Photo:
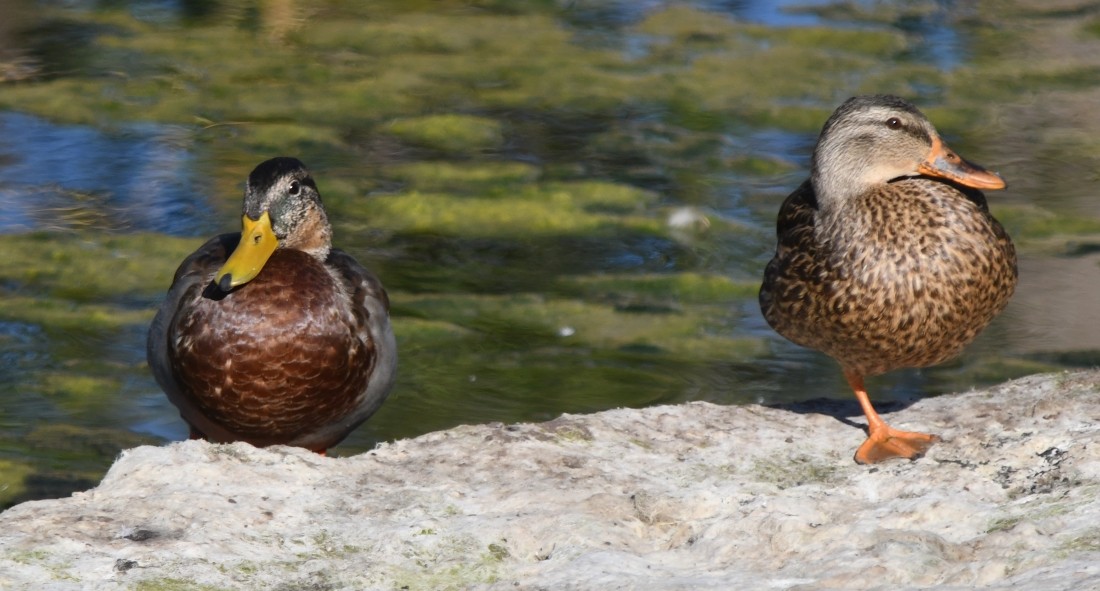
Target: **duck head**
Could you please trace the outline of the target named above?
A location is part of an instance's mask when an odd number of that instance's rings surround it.
[[[242,221],[243,228],[239,244],[214,277],[215,284],[224,292],[254,279],[274,252],[283,247],[305,252],[323,261],[327,256],[331,247],[331,228],[315,183],[305,165],[295,158],[277,157],[259,164],[250,174],[245,192]]]
[[[851,97],[835,111],[824,125],[813,155],[811,177],[819,205],[824,212],[842,207],[851,199],[877,187],[901,178],[924,176],[946,179],[962,185],[978,189],[1000,189],[1005,187],[1004,181],[996,174],[963,159],[947,146],[927,118],[912,104],[898,97],[885,95]]]

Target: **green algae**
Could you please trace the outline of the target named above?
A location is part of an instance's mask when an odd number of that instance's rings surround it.
[[[176,265],[197,242],[148,234],[109,236],[88,231],[0,235],[0,248],[10,255],[0,258],[0,321],[39,328],[28,340],[11,342],[8,351],[17,352],[16,363],[1,370],[6,382],[0,392],[15,401],[13,422],[0,441],[0,458],[29,460],[33,470],[22,475],[22,485],[2,499],[5,505],[29,499],[62,496],[92,487],[122,448],[156,441],[124,431],[68,424],[69,420],[95,425],[113,425],[128,414],[125,400],[139,392],[147,375],[142,359],[144,333],[160,293],[166,290]],[[45,416],[56,417],[44,424],[31,409],[51,408]]]
[[[486,559],[490,560],[503,561],[511,557],[511,554],[505,544],[492,543],[488,545],[488,551],[489,555]]]
[[[34,550],[30,551],[20,551],[14,552],[9,555],[10,559],[18,563],[26,564],[41,563],[46,562],[50,556],[49,553],[43,550]]]
[[[997,532],[1003,532],[1010,531],[1025,520],[1025,517],[1020,515],[1014,515],[1016,516],[1002,517],[991,520],[987,526],[985,531],[987,534]]]
[[[347,149],[347,144],[340,129],[330,126],[309,125],[287,122],[250,122],[242,124],[231,124],[240,130],[240,139],[247,144],[252,152],[276,154],[297,154],[308,163],[310,154],[322,154]],[[218,125],[214,122],[207,122],[209,126]]]
[[[99,304],[81,304],[69,300],[5,294],[4,298],[0,300],[0,319],[12,321],[32,323],[53,331],[64,331],[87,332],[118,329],[130,325],[146,323],[152,319],[154,310],[146,308],[137,309],[125,307]]]
[[[474,537],[466,535],[437,535],[421,537],[416,545],[406,545],[403,551],[405,563],[393,571],[393,588],[454,590],[467,589],[478,584],[490,584],[499,580],[502,562],[508,558],[506,547],[491,543],[485,551],[480,550],[485,547]],[[475,561],[468,560],[470,555],[478,555],[479,559]]]
[[[971,356],[965,364],[950,363],[937,369],[929,382],[942,391],[948,390],[951,383],[967,383],[978,387],[984,385],[994,385],[1008,380],[1030,375],[1052,372],[1066,366],[1086,367],[1090,364],[1074,363],[1059,364],[1036,358],[1010,358],[991,355]]]
[[[900,53],[909,49],[910,45],[901,33],[888,30],[867,30],[813,26],[775,29],[775,28],[758,25],[749,29],[749,34],[760,40],[764,40],[771,44],[784,43],[810,51],[834,51],[881,58],[897,57]]]
[[[24,442],[35,449],[48,449],[54,452],[63,452],[68,460],[81,459],[87,461],[98,461],[105,457],[112,459],[124,449],[155,443],[155,439],[147,436],[136,434],[126,430],[106,428],[91,428],[62,424],[45,424],[35,428],[25,436]]]
[[[200,241],[149,234],[108,235],[87,232],[83,233],[40,233],[0,235],[0,249],[8,255],[0,259],[0,278],[9,284],[14,283],[27,290],[74,302],[87,302],[138,295],[147,297],[167,290],[175,270],[184,257],[200,245]]]
[[[0,435],[0,497],[0,510],[27,500],[62,497],[94,487],[106,470],[122,450],[136,446],[157,443],[156,439],[115,428],[92,428],[60,423],[44,423],[17,435]]]
[[[1062,557],[1084,552],[1088,552],[1092,553],[1100,551],[1100,528],[1093,528],[1080,535],[1060,542],[1055,551]]]
[[[18,499],[24,496],[26,491],[25,479],[35,472],[35,467],[28,463],[20,461],[7,459],[0,459],[0,507],[9,507]]]
[[[678,8],[649,15],[635,30],[662,39],[658,44],[687,48],[694,60],[685,76],[670,80],[658,71],[685,59],[681,51],[656,48],[640,63],[616,52],[578,44],[569,31],[548,15],[398,12],[369,22],[319,13],[306,25],[276,39],[229,23],[187,28],[158,27],[114,13],[90,17],[111,24],[100,29],[92,44],[112,60],[131,60],[131,75],[123,77],[69,77],[16,87],[0,98],[0,106],[46,114],[69,121],[97,123],[138,110],[146,120],[191,124],[197,122],[310,122],[312,128],[377,128],[441,150],[491,149],[500,145],[502,125],[497,119],[463,114],[473,108],[487,113],[504,109],[605,117],[621,109],[623,99],[678,109],[694,103],[727,121],[726,111],[770,112],[776,95],[815,96],[831,101],[830,80],[842,72],[862,75],[885,55],[899,54],[907,47],[903,36],[887,32],[813,28],[779,29],[734,23],[701,10]]]
[[[573,424],[552,424],[544,427],[556,442],[564,444],[590,444],[594,439],[592,433],[585,427]]]
[[[791,172],[796,168],[792,163],[771,157],[750,155],[743,155],[722,162],[723,168],[733,173],[756,177],[770,177]]]
[[[575,293],[591,300],[667,302],[671,305],[696,304],[716,304],[727,305],[734,300],[746,298],[755,298],[759,290],[759,281],[739,282],[727,277],[694,273],[679,273],[659,275],[613,275],[570,277],[562,277],[562,291]]]
[[[991,206],[992,212],[1015,240],[1025,244],[1049,239],[1100,235],[1100,219],[1084,216],[1057,213],[1039,206],[1029,205],[1013,205],[998,204]]]
[[[395,120],[383,127],[385,131],[408,142],[443,152],[462,154],[474,154],[500,148],[503,142],[503,130],[500,122],[490,118],[456,114],[441,114]]]
[[[519,186],[535,182],[539,177],[539,169],[533,165],[517,162],[493,162],[455,163],[444,161],[422,161],[393,166],[383,171],[386,176],[400,180],[407,184],[409,189],[429,193],[443,193],[484,194],[512,190]]]
[[[821,52],[833,51],[874,56],[888,56],[904,50],[909,46],[902,34],[886,30],[862,30],[816,26],[780,28],[763,25],[738,23],[721,14],[684,6],[674,6],[651,14],[635,27],[636,31],[655,37],[657,51],[672,51],[686,55],[698,54],[708,51],[765,52],[772,47],[786,45]]]
[[[143,373],[136,360],[122,361],[126,350],[141,349],[144,329],[153,316],[153,304],[169,285],[174,267],[194,242],[151,235],[130,235],[110,237],[91,233],[0,235],[0,244],[9,255],[0,260],[0,320],[42,328],[48,347],[32,343],[24,354],[49,360],[44,365],[6,367],[4,372],[22,372],[20,396],[41,395],[60,407],[77,414],[97,409],[107,411],[123,388],[123,380]],[[108,344],[119,340],[134,343],[118,350]]]
[[[418,191],[381,196],[362,202],[361,216],[386,229],[408,233],[427,232],[468,236],[513,237],[571,233],[582,234],[599,233],[622,227],[654,234],[661,234],[661,223],[644,215],[644,206],[655,199],[652,193],[623,185],[593,181],[524,185],[503,195],[486,194],[460,197],[444,193],[422,193]]]
[[[143,579],[134,582],[132,588],[135,591],[222,591],[224,588],[208,585],[199,584],[192,580],[187,580],[168,577]]]
[[[722,319],[726,311],[700,309],[641,311],[621,310],[610,304],[594,304],[572,299],[552,299],[532,294],[514,294],[502,296],[408,296],[395,308],[399,314],[439,320],[447,320],[466,329],[494,334],[497,339],[536,346],[541,345],[611,349],[629,349],[640,348],[671,353],[685,357],[727,357],[735,355],[734,350],[744,353],[759,352],[760,341],[750,338],[735,338],[710,333],[709,326],[726,324]]]
[[[755,478],[763,482],[769,482],[775,484],[779,489],[783,489],[807,485],[825,485],[836,483],[841,477],[840,470],[835,463],[824,464],[816,461],[808,456],[801,456],[782,460],[761,459],[756,461],[752,469]]]
[[[120,390],[122,380],[116,375],[104,376],[86,375],[63,373],[55,373],[43,376],[41,390],[45,395],[57,401],[58,405],[73,413],[86,412],[91,407],[98,406],[102,407],[114,403],[111,399],[112,395]]]

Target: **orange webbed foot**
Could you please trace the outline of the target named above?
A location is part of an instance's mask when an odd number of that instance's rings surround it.
[[[937,435],[923,433],[902,431],[882,424],[877,428],[872,428],[867,439],[857,450],[855,456],[855,462],[862,464],[871,464],[894,458],[902,458],[912,460],[920,458],[935,443],[941,439]]]

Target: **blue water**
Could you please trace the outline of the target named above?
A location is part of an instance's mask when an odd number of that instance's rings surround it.
[[[209,219],[208,190],[196,177],[194,159],[187,131],[177,127],[147,124],[127,125],[111,133],[85,126],[57,125],[30,115],[0,112],[0,218],[0,233],[11,233],[32,230],[80,227],[108,231],[144,231],[186,236],[202,235],[214,231]]]

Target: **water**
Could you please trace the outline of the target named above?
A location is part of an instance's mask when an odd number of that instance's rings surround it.
[[[7,233],[78,227],[89,227],[105,231],[143,231],[185,236],[200,235],[215,229],[208,217],[209,204],[202,198],[207,189],[199,184],[187,132],[175,127],[136,124],[108,133],[85,126],[59,126],[33,116],[9,112],[0,114],[0,204],[4,214],[0,221],[0,232]]]
[[[295,96],[276,93],[250,104],[245,82],[232,109],[210,94],[202,116],[222,110],[230,125],[135,122],[178,89],[219,75],[216,66],[196,67],[183,57],[158,63],[151,87],[125,90],[152,94],[103,125],[66,125],[24,112],[0,112],[0,234],[21,237],[45,230],[42,265],[0,277],[4,298],[28,298],[24,307],[4,308],[0,328],[0,459],[26,463],[41,474],[78,474],[59,488],[29,490],[17,499],[57,495],[96,479],[118,447],[183,439],[187,430],[144,367],[144,325],[167,285],[103,281],[96,266],[53,277],[52,262],[76,255],[58,250],[75,240],[93,243],[145,234],[187,238],[180,248],[196,248],[206,236],[235,227],[243,177],[257,161],[289,146],[311,165],[336,223],[336,242],[376,270],[390,290],[402,355],[400,383],[385,408],[334,452],[353,454],[383,441],[466,423],[548,420],[561,413],[701,400],[732,404],[850,396],[833,360],[783,341],[764,323],[753,296],[720,298],[672,290],[672,295],[597,282],[696,273],[755,283],[774,246],[774,217],[783,196],[804,179],[820,118],[805,126],[784,120],[744,121],[736,108],[711,110],[699,119],[689,105],[657,109],[637,96],[622,96],[607,111],[583,112],[585,101],[542,109],[491,93],[527,84],[501,64],[499,80],[474,69],[475,85],[458,72],[436,72],[420,85],[388,96],[430,103],[429,111],[471,113],[503,123],[503,140],[493,147],[460,154],[385,136],[385,120],[416,115],[418,106],[374,105],[400,114],[365,120],[349,109],[331,137],[310,101],[301,100],[301,122],[265,112]],[[1083,233],[1068,244],[1056,235],[1022,240],[1021,285],[1012,305],[961,359],[930,370],[897,372],[869,382],[879,401],[957,391],[1034,370],[1095,364],[1099,360],[1096,240]],[[451,234],[438,228],[378,227],[362,213],[370,201],[407,190],[410,182],[391,171],[404,164],[454,162],[462,169],[503,162],[527,163],[534,178],[461,191],[453,180],[448,204],[489,193],[507,196],[554,182],[611,181],[652,190],[657,197],[642,208],[613,206],[603,227],[519,236],[497,229]],[[1098,155],[1079,133],[1079,112],[1070,100],[1036,114],[1036,87],[1027,95],[998,96],[987,120],[965,121],[948,115],[975,112],[973,103],[936,105],[959,152],[1007,174],[1011,190],[989,196],[991,203],[1052,208],[1040,214],[1086,219],[1100,215],[1089,188]],[[685,2],[747,22],[780,27],[820,26],[899,33],[910,41],[905,51],[891,57],[901,68],[925,64],[946,77],[981,57],[968,42],[969,12],[955,3],[855,3],[869,17],[851,18],[827,3]],[[582,47],[628,55],[624,69],[649,67],[655,40],[631,28],[674,2],[574,2],[555,15]],[[26,56],[51,76],[91,74],[140,78],[148,73],[85,51],[66,57],[64,34],[49,49],[0,30],[0,56]],[[193,26],[195,35],[236,14],[213,3],[196,13],[190,3],[135,3],[130,12],[151,26]],[[360,72],[351,50],[333,53],[323,67],[350,68],[330,77],[323,68],[295,70],[311,78],[298,84],[332,84]],[[707,231],[645,226],[675,212],[708,219]],[[32,30],[70,31],[84,39],[85,28],[19,13],[13,20]],[[909,88],[918,98],[943,96],[947,82],[926,74]],[[826,111],[832,102],[778,92],[781,98],[764,106],[810,103]],[[691,59],[662,66],[671,79],[690,73]],[[834,95],[868,89],[838,74]],[[1075,139],[1076,152],[1042,138],[1042,131]],[[60,307],[26,315],[35,297]],[[163,278],[186,252],[149,271]],[[234,123],[233,107],[247,112],[260,123]],[[102,256],[133,256],[126,242]],[[557,100],[544,87],[529,102]],[[98,13],[95,5],[82,6],[68,17]],[[458,40],[434,60],[465,50]],[[115,325],[110,315],[147,314]],[[711,52],[706,38],[686,56]],[[599,207],[563,213],[584,219]],[[86,442],[110,441],[93,454]],[[108,320],[79,321],[94,312]],[[238,28],[255,28],[256,14]],[[1032,146],[1049,148],[1032,157]]]

